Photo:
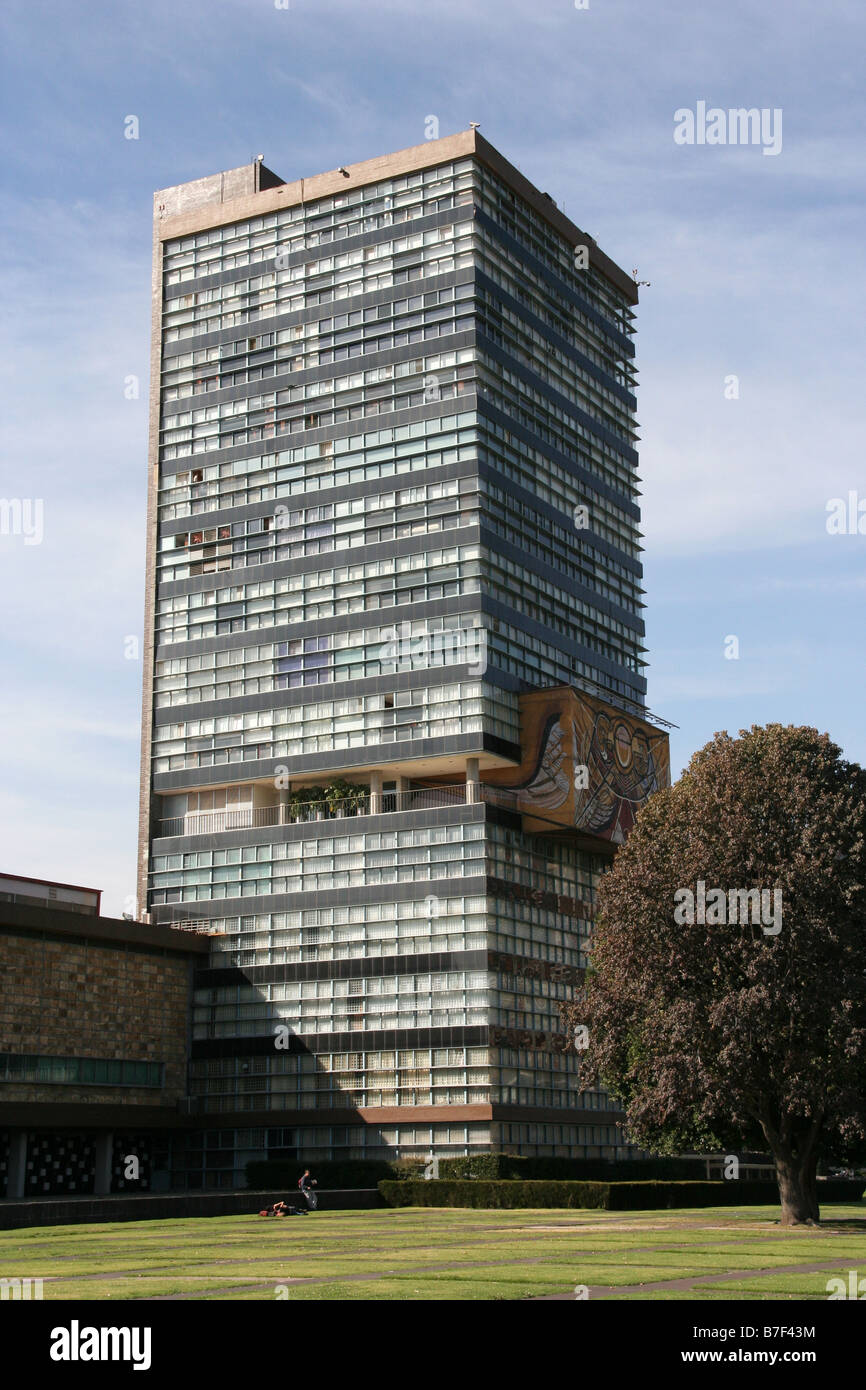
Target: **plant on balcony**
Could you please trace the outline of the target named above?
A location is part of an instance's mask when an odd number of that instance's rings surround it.
[[[289,798],[290,815],[292,820],[308,819],[309,808],[314,804],[322,802],[325,798],[324,788],[317,786],[307,786],[291,791]]]
[[[337,779],[324,789],[324,797],[331,816],[362,814],[369,789],[361,784],[354,784],[342,779]]]

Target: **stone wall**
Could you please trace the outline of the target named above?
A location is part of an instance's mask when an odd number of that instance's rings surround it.
[[[145,1061],[164,1064],[164,1088],[0,1082],[0,1100],[93,1103],[120,1102],[143,1105],[170,1104],[184,1096],[190,983],[188,961],[184,956],[134,947],[125,942],[76,941],[0,932],[0,1053]]]

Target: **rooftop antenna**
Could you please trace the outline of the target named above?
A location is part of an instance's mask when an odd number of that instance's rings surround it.
[[[640,280],[638,278],[638,268],[633,268],[632,274],[636,285],[641,286],[651,287],[651,282]]]
[[[476,121],[472,121],[468,124],[470,124],[470,130],[476,130],[480,127],[480,123]]]

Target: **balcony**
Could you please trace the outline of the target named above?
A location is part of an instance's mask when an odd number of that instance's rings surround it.
[[[471,783],[459,783],[452,785],[396,791],[373,792],[331,801],[315,801],[207,812],[195,812],[157,822],[157,838],[228,833],[240,830],[353,818],[363,816],[417,811],[462,805],[481,799],[482,788]]]

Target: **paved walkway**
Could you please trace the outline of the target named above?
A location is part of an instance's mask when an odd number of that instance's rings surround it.
[[[354,1282],[373,1282],[398,1275],[423,1275],[430,1272],[480,1270],[546,1263],[540,1256],[534,1259],[518,1259],[490,1262],[467,1262],[459,1264],[434,1264],[367,1273],[335,1276],[273,1279],[261,1284],[248,1283],[211,1290],[155,1296],[152,1301],[182,1301],[192,1299],[218,1299],[236,1293],[247,1293],[266,1289],[273,1290],[276,1284],[291,1286],[318,1285]],[[668,1290],[688,1290],[712,1282],[767,1276],[779,1273],[807,1273],[848,1269],[851,1263],[851,1256],[813,1264],[781,1265],[758,1270],[710,1272],[683,1279],[655,1281],[629,1286],[589,1286],[589,1297],[597,1299]],[[524,1301],[575,1301],[573,1287],[563,1294],[543,1295]]]
[[[594,1300],[628,1296],[633,1294],[657,1291],[687,1291],[712,1283],[743,1279],[758,1278],[780,1273],[810,1273],[850,1268],[852,1259],[848,1257],[813,1264],[779,1265],[770,1268],[719,1272],[709,1272],[686,1278],[656,1281],[633,1285],[601,1286],[588,1286],[589,1298]],[[573,1290],[567,1293],[538,1296],[527,1301],[576,1301]]]

